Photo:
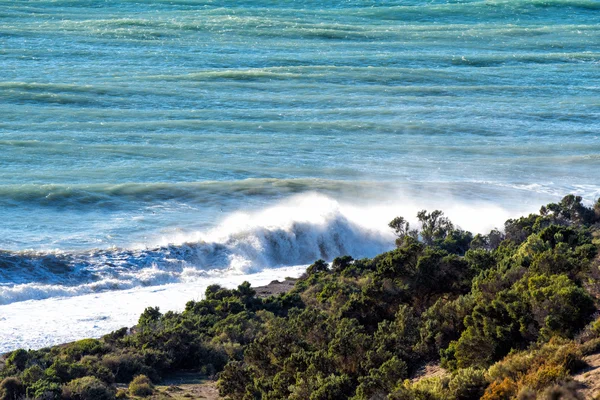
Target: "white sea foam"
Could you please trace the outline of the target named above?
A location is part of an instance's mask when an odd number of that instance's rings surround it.
[[[372,256],[390,248],[394,242],[384,223],[379,229],[367,227],[348,217],[340,204],[324,196],[308,195],[286,201],[278,205],[253,214],[237,213],[230,216],[212,230],[195,234],[190,237],[169,238],[169,243],[152,249],[141,248],[105,250],[78,254],[10,253],[3,255],[2,261],[5,266],[0,272],[5,283],[0,289],[0,304],[8,304],[20,301],[57,297],[74,296],[111,290],[123,290],[138,287],[183,282],[191,282],[211,276],[220,276],[258,272],[266,268],[306,264],[320,258],[330,260],[337,256],[348,254],[358,257]]]
[[[226,287],[234,287],[246,280],[257,286],[263,285],[275,280],[298,276],[305,270],[305,266],[296,266],[273,269],[268,269],[256,274],[241,274],[199,279],[191,283],[176,283],[158,286],[142,287],[126,290],[87,294],[74,297],[56,297],[43,300],[32,300],[0,306],[0,353],[6,352],[19,348],[36,349],[89,337],[97,338],[116,329],[135,325],[142,311],[148,306],[159,306],[162,311],[172,310],[182,311],[187,301],[202,299],[206,286],[216,283]]]
[[[330,260],[341,255],[350,255],[356,258],[369,257],[393,248],[393,236],[387,224],[394,216],[403,215],[417,227],[414,215],[423,208],[433,209],[443,205],[447,215],[460,227],[476,232],[486,232],[495,227],[501,227],[506,219],[523,211],[508,210],[497,205],[453,203],[445,197],[446,204],[440,204],[440,198],[417,203],[397,198],[379,204],[357,205],[336,201],[323,195],[307,194],[292,197],[276,205],[254,213],[235,213],[227,217],[213,229],[188,235],[159,238],[164,244],[152,249],[135,246],[131,249],[100,250],[86,253],[14,253],[0,254],[3,267],[0,272],[3,283],[0,287],[0,305],[23,301],[76,296],[87,294],[177,283],[194,283],[209,278],[252,273],[285,266],[309,264],[318,259]]]

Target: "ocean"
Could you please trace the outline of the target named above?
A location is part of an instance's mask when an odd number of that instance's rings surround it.
[[[600,27],[600,2],[595,0],[377,1],[258,0],[244,1],[148,0],[0,0],[0,352],[20,347],[35,348],[104,333],[136,322],[137,316],[147,305],[179,310],[213,281],[230,287],[246,279],[257,284],[295,274],[319,257],[330,261],[337,256],[369,257],[394,247],[388,221],[399,214],[414,222],[418,209],[442,209],[458,226],[480,233],[502,225],[507,218],[538,210],[540,205],[574,192],[589,202],[600,197]]]

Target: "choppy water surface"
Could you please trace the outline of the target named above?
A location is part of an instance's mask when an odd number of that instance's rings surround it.
[[[346,253],[368,257],[392,244],[384,223],[400,212],[412,216],[423,204],[449,210],[452,218],[469,229],[490,228],[476,223],[486,220],[499,224],[512,213],[535,209],[542,203],[575,191],[591,201],[600,194],[600,3],[594,0],[384,1],[157,1],[0,0],[0,248],[8,250],[0,254],[0,303],[184,281],[214,270],[254,271],[266,267],[301,264]]]

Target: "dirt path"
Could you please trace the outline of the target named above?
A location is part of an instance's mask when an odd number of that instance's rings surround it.
[[[215,380],[198,384],[185,384],[166,386],[156,386],[156,393],[149,399],[154,400],[184,400],[193,399],[216,400],[222,399],[219,395]]]
[[[196,372],[181,372],[166,378],[155,387],[155,393],[147,399],[152,400],[186,400],[193,399],[216,400],[222,399],[219,395],[218,390],[216,385],[216,381],[204,378]]]
[[[415,383],[423,379],[428,378],[443,377],[449,373],[444,369],[437,363],[428,363],[419,368],[411,379],[411,383]]]
[[[575,381],[582,383],[583,387],[579,392],[587,399],[593,399],[600,395],[600,353],[585,357],[584,359],[588,364],[590,366],[574,376]]]

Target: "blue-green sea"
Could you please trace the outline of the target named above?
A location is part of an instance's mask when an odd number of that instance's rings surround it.
[[[409,219],[419,208],[442,208],[458,224],[473,230],[490,228],[517,212],[536,210],[541,204],[575,192],[590,202],[600,195],[600,0],[490,0],[456,1],[178,0],[0,0],[0,250],[0,305],[31,299],[162,284],[214,270],[245,272],[307,263],[348,253],[356,257],[371,256],[394,245],[385,222],[404,212]]]

